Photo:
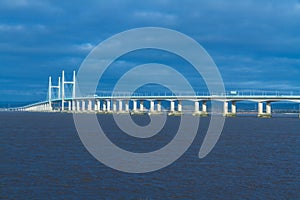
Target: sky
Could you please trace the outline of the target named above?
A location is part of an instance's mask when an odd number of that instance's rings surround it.
[[[133,28],[146,27],[162,27],[172,29],[183,33],[194,39],[202,45],[213,59],[218,67],[223,78],[226,90],[256,90],[300,92],[300,1],[294,0],[281,1],[271,0],[251,0],[235,1],[219,0],[213,1],[189,0],[185,1],[173,0],[155,0],[147,1],[113,0],[108,1],[94,0],[77,1],[45,0],[0,0],[0,102],[29,101],[38,101],[46,99],[49,74],[56,81],[62,70],[65,70],[70,79],[73,70],[78,70],[82,62],[92,49],[101,42],[117,33]],[[177,66],[180,61],[176,63],[172,62],[172,55],[162,56],[161,52],[149,52],[145,51],[120,58],[116,65],[128,66],[155,61]],[[118,75],[113,73],[118,70],[111,70],[108,78],[103,80],[103,87],[99,89],[105,91]]]

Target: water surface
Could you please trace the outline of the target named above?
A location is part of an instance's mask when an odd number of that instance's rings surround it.
[[[227,118],[220,140],[208,156],[200,160],[197,156],[210,118],[201,118],[199,132],[192,145],[189,149],[179,160],[167,167],[155,172],[143,174],[130,174],[117,171],[109,168],[99,162],[90,155],[81,143],[74,126],[72,115],[64,113],[28,113],[0,112],[0,140],[1,144],[0,199],[296,199],[300,198],[299,170],[300,118],[279,117],[268,119],[259,119],[255,117],[245,117]],[[148,140],[138,140],[121,133],[115,125],[110,115],[99,115],[99,120],[105,129],[109,131],[109,136],[112,141],[121,147],[132,151],[141,152],[160,148],[171,140],[179,122],[179,117],[168,117],[165,131]],[[150,119],[146,116],[135,116],[134,120],[140,125],[147,124]]]

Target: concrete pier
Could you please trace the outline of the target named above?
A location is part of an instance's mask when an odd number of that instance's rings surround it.
[[[113,112],[116,113],[117,111],[117,101],[115,100],[113,100]]]
[[[118,100],[118,106],[119,104],[118,112],[121,113],[123,112],[123,101],[122,100]]]
[[[85,100],[82,100],[81,104],[82,106],[81,107],[81,111],[83,111],[83,113],[86,109],[85,102]]]
[[[80,101],[78,100],[76,100],[76,111],[80,111]]]
[[[194,113],[198,113],[199,111],[199,101],[195,101],[194,104]]]
[[[130,114],[135,115],[139,115],[147,113],[145,111],[144,104],[144,100],[138,100],[139,102],[139,108],[137,108],[137,100],[133,99],[135,100],[132,100],[133,106],[133,108],[131,112],[130,113]]]
[[[100,101],[99,100],[95,100],[94,103],[94,110],[95,112],[99,112],[100,110]]]
[[[264,102],[258,102],[258,117],[263,118],[268,118],[272,117],[271,110],[271,102],[269,101],[270,102],[266,102],[266,112],[264,112]]]
[[[236,102],[234,101],[224,101],[223,112],[223,116],[226,117],[235,117],[236,115]],[[229,110],[229,102],[231,107],[230,108],[230,113]]]
[[[88,110],[87,108],[88,112],[90,112],[92,111],[92,101],[90,100],[88,100]]]
[[[76,105],[75,100],[73,100],[71,101],[72,107],[72,109],[71,109],[73,112],[76,111]]]
[[[178,106],[177,110],[178,112],[182,112],[182,101],[180,100],[178,100]]]
[[[129,101],[127,99],[125,102],[125,111],[128,112],[129,112]]]
[[[236,106],[236,102],[235,101],[231,101],[231,113],[235,115],[236,115],[236,110],[237,112]]]
[[[155,110],[154,105],[154,101],[152,100],[150,100],[150,112],[154,112],[154,108]]]
[[[71,111],[71,101],[68,101],[68,111]]]
[[[157,111],[160,112],[162,111],[161,105],[161,101],[159,99],[157,102]]]
[[[104,112],[108,111],[107,110],[107,105],[106,100],[104,100],[102,106],[103,107],[102,110]]]
[[[174,101],[170,101],[170,112],[174,112],[175,110],[175,102]]]
[[[111,112],[111,100],[106,100],[106,112]]]
[[[142,100],[140,100],[140,111],[143,112],[144,110],[144,101]]]
[[[206,101],[203,100],[201,101],[194,101],[194,111],[193,115],[196,116],[204,116],[202,117],[208,116],[207,107]],[[201,111],[200,108],[200,102],[201,102]]]
[[[171,100],[170,103],[170,112],[167,114],[170,116],[179,116],[183,114],[182,109],[182,100],[177,100],[177,110],[175,110],[175,101]]]
[[[135,100],[133,100],[133,112],[136,112],[137,110],[137,101]]]
[[[99,100],[97,100],[96,105],[97,105],[97,109],[96,109],[99,113],[101,110],[101,101]]]

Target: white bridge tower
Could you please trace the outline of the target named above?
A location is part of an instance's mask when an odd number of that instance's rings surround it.
[[[57,99],[60,99],[61,97],[61,77],[58,78],[58,85],[54,86],[56,85],[52,85],[52,78],[53,77],[49,76],[49,81],[48,94],[48,98],[49,110],[52,110],[52,89],[58,89],[58,94]]]
[[[61,110],[64,111],[65,95],[65,85],[68,84],[72,85],[72,99],[75,99],[76,93],[75,94],[76,88],[75,89],[76,85],[76,74],[74,70],[73,73],[73,80],[71,81],[65,81],[65,74],[63,69],[62,74],[62,81],[61,98]]]

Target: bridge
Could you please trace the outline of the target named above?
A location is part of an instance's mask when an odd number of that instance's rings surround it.
[[[235,91],[224,94],[212,94],[176,95],[152,95],[136,94],[132,95],[128,94],[100,95],[102,96],[93,95],[82,97],[76,97],[76,74],[73,70],[73,79],[70,81],[66,81],[64,71],[62,71],[62,78],[58,77],[58,85],[53,85],[51,76],[49,77],[48,94],[48,100],[20,107],[6,109],[12,111],[25,111],[48,112],[53,112],[58,111],[63,112],[86,113],[111,113],[150,114],[161,114],[166,112],[170,115],[180,115],[184,113],[183,106],[183,101],[187,101],[191,103],[192,107],[191,111],[194,116],[205,116],[209,115],[207,106],[208,102],[216,101],[222,103],[222,113],[218,113],[226,117],[232,117],[237,115],[237,102],[245,101],[249,101],[257,103],[257,117],[272,117],[272,103],[277,102],[293,102],[300,103],[300,95],[288,94],[283,95],[278,93],[272,94],[241,94]],[[72,85],[72,97],[66,97],[65,92],[66,85]],[[162,102],[168,103],[167,109],[163,108]],[[54,99],[52,94],[55,89],[58,93]],[[143,103],[148,102],[149,105],[147,109]]]

